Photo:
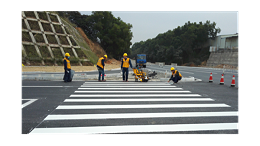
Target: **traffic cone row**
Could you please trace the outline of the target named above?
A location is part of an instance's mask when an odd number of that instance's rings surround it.
[[[224,74],[222,74],[220,81],[220,85],[224,85]],[[233,74],[232,82],[231,83],[231,87],[235,87],[235,77]],[[210,73],[209,82],[212,83],[213,81],[212,73]]]

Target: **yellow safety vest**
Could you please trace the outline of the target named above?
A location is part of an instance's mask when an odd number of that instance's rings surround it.
[[[103,69],[104,67],[102,64],[102,60],[105,58],[102,57],[100,58],[99,59],[97,63],[97,65]]]
[[[182,77],[181,73],[176,70],[175,71],[174,73],[177,74],[177,71],[179,73],[179,77]],[[173,73],[172,74],[173,76]]]
[[[126,61],[123,57],[123,66],[121,67],[128,68],[129,68],[129,60],[131,59],[127,58]]]
[[[66,60],[67,62],[67,68],[70,69],[71,69],[70,61],[66,58],[65,57],[63,61]]]

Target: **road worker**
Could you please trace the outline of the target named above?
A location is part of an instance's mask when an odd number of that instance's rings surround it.
[[[99,58],[99,59],[97,63],[97,67],[99,74],[98,81],[101,82],[101,81],[105,82],[107,80],[104,80],[104,74],[105,60],[107,59],[107,55],[102,56],[104,57]],[[102,73],[102,80],[100,80],[101,75]]]
[[[132,67],[132,66],[130,58],[127,58],[127,53],[124,53],[123,56],[125,58],[122,59],[121,68],[122,72],[123,76],[122,74],[123,78],[123,82],[126,82],[124,81],[128,82],[128,76],[129,70],[128,69],[130,64],[131,69]]]
[[[63,58],[64,68],[65,72],[63,80],[65,81],[63,82],[71,82],[71,66],[69,58],[70,60],[70,54],[68,53],[66,53],[65,56],[64,60]]]
[[[181,73],[178,73],[180,72],[174,69],[176,68],[172,67],[171,66],[171,70],[172,74],[168,82],[170,82],[171,79],[174,83],[177,83],[180,79],[181,81],[182,77]]]

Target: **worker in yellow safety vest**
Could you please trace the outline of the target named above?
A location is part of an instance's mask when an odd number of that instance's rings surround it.
[[[122,74],[123,78],[123,82],[126,82],[124,81],[128,82],[128,76],[129,70],[128,69],[130,64],[131,69],[132,67],[132,66],[130,58],[127,58],[127,53],[124,53],[123,56],[125,58],[122,59],[121,68],[122,72],[123,76]]]
[[[182,75],[179,73],[180,72],[174,69],[176,68],[172,67],[171,66],[171,70],[172,74],[171,77],[168,82],[170,82],[171,79],[174,83],[176,83],[180,80],[182,79]]]
[[[63,58],[64,68],[65,72],[63,80],[65,81],[63,82],[71,82],[71,66],[69,58],[70,58],[70,54],[68,53],[66,53],[65,56],[64,60]]]
[[[99,74],[98,81],[101,82],[101,81],[105,82],[107,80],[104,80],[104,71],[105,63],[105,59],[107,59],[107,55],[102,56],[104,57],[99,58],[98,62],[97,63],[97,67]],[[102,73],[102,80],[100,80],[101,75]]]

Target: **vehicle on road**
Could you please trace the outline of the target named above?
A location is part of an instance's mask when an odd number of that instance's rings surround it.
[[[146,68],[146,54],[137,54],[136,65],[137,68],[138,66],[141,67]]]

